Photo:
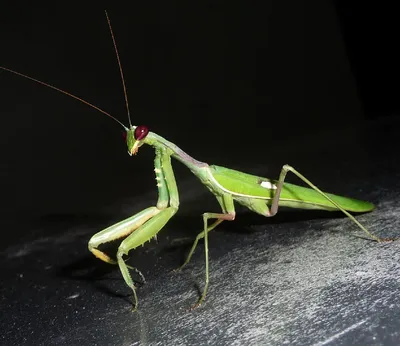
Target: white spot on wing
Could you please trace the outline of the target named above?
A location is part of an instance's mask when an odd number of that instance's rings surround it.
[[[260,187],[263,187],[267,189],[277,189],[277,186],[273,184],[272,184],[268,181],[262,181],[260,185],[262,186]]]

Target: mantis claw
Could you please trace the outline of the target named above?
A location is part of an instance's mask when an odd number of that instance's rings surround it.
[[[142,281],[142,285],[144,285],[146,282],[146,280],[144,276],[137,268],[127,265],[126,264],[127,268],[128,268],[135,271],[140,277]]]
[[[132,310],[130,311],[135,312],[136,312],[138,308],[138,301],[135,287],[133,284],[132,289],[133,293]]]

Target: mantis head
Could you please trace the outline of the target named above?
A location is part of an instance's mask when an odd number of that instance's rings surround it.
[[[130,126],[132,127],[126,129],[126,142],[128,149],[128,153],[130,156],[135,155],[138,151],[139,147],[144,144],[144,140],[148,134],[149,133],[149,129],[145,126],[143,125],[139,125],[141,126]]]

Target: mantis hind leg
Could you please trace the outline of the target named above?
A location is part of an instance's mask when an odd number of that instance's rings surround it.
[[[339,204],[322,191],[305,177],[290,165],[284,165],[281,171],[278,182],[276,184],[276,188],[275,193],[272,199],[270,209],[265,201],[266,200],[259,199],[240,197],[235,197],[238,202],[244,205],[251,210],[266,217],[270,217],[274,216],[277,212],[279,207],[279,201],[281,193],[286,176],[288,172],[292,172],[294,174],[313,189],[335,206],[338,210],[342,212],[370,237],[374,240],[379,242],[386,241],[391,241],[394,239],[383,239],[376,236],[371,233],[352,215]]]
[[[319,193],[329,201],[339,210],[345,214],[348,217],[362,230],[371,238],[378,242],[387,241],[390,239],[382,239],[374,235],[370,232],[352,215],[342,207],[336,202],[330,198],[327,194],[322,191],[310,181],[290,165],[284,165],[281,171],[277,185],[277,188],[274,197],[272,201],[271,208],[268,212],[266,216],[272,216],[277,213],[280,194],[282,189],[285,178],[288,172],[292,172],[294,174],[313,189]]]

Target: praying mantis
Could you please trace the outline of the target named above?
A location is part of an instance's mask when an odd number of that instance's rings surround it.
[[[136,271],[144,282],[144,278],[139,270],[126,264],[124,258],[131,251],[154,238],[177,212],[179,208],[179,194],[171,162],[171,157],[187,167],[216,198],[221,208],[220,212],[203,212],[203,229],[197,236],[181,269],[189,263],[200,239],[204,239],[205,265],[205,277],[204,286],[199,299],[191,308],[197,308],[203,303],[207,295],[209,284],[209,267],[208,234],[224,221],[233,221],[236,215],[235,202],[264,217],[273,217],[281,206],[304,209],[313,209],[342,212],[374,241],[380,242],[389,240],[378,237],[367,230],[351,213],[371,212],[375,207],[372,203],[323,192],[303,175],[290,165],[284,165],[277,180],[270,179],[207,163],[196,160],[173,143],[153,132],[143,125],[132,125],[122,67],[110,21],[106,11],[106,15],[115,51],[123,87],[128,117],[128,127],[107,112],[76,96],[56,87],[5,67],[0,67],[1,69],[26,78],[74,98],[103,113],[119,124],[125,132],[128,155],[135,156],[143,145],[152,146],[155,151],[154,168],[158,192],[158,199],[155,205],[149,207],[93,235],[88,243],[88,250],[99,259],[110,264],[118,265],[124,281],[133,292],[133,311],[138,309],[138,301],[136,286],[128,269]],[[112,258],[99,248],[101,244],[124,238],[117,250],[116,259]],[[305,187],[284,182],[289,171],[309,186]]]

